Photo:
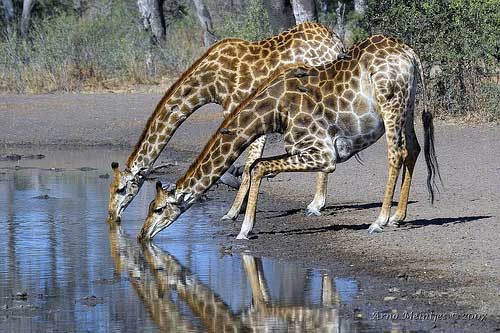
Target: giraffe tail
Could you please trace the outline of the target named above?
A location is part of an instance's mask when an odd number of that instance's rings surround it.
[[[435,197],[435,191],[439,191],[436,182],[436,176],[438,177],[441,184],[443,184],[439,169],[435,147],[434,129],[433,118],[433,113],[429,111],[428,104],[427,93],[424,76],[423,68],[420,59],[413,49],[409,48],[409,52],[414,59],[417,65],[422,86],[422,92],[424,104],[424,109],[421,116],[424,133],[424,155],[428,173],[427,178],[427,186],[430,197],[431,204],[433,204]]]

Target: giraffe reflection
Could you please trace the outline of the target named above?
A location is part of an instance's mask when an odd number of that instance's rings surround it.
[[[320,304],[303,306],[299,305],[281,305],[271,299],[261,260],[247,254],[242,255],[242,263],[252,296],[252,304],[242,312],[235,312],[208,286],[204,284],[187,268],[181,265],[177,259],[150,242],[139,244],[123,232],[120,226],[112,224],[110,228],[110,240],[111,252],[115,265],[116,273],[127,272],[133,287],[149,312],[151,318],[162,331],[248,332],[258,332],[276,329],[297,332],[324,330],[328,331],[351,330],[351,323],[341,321],[338,313],[339,298],[330,275],[323,274],[322,280]],[[195,316],[189,319],[189,311]]]

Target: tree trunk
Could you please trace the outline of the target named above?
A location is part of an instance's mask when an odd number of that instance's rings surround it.
[[[336,18],[337,20],[336,29],[335,29],[338,34],[340,38],[344,43],[345,39],[345,10],[346,6],[344,2],[338,1],[338,5],[336,9]]]
[[[29,32],[31,15],[31,11],[34,5],[34,0],[23,0],[23,7],[21,21],[21,35],[25,40],[27,37]]]
[[[272,0],[274,1],[263,0],[263,4],[267,11],[269,15],[270,20],[270,24],[274,34],[277,34],[295,25],[295,20],[293,12],[292,7],[288,0]]]
[[[143,19],[143,24],[145,29],[150,31],[153,44],[155,44],[165,39],[165,18],[163,12],[163,0],[137,0],[138,9]]]
[[[366,0],[354,0],[354,8],[355,12],[361,15],[365,15],[364,14],[366,10]]]
[[[84,8],[84,3],[83,5],[84,0],[73,0],[73,8],[76,13],[78,17],[82,17],[83,16]]]
[[[12,0],[2,0],[3,7],[4,11],[4,18],[7,29],[9,35],[12,31],[12,25],[14,18],[15,15]]]
[[[293,9],[293,13],[295,18],[296,24],[307,22],[317,22],[318,18],[316,7],[316,4],[314,0],[291,0],[292,5]]]
[[[315,1],[316,5],[317,11],[323,13],[327,13],[329,9],[329,1],[327,0],[317,0]]]
[[[218,40],[213,33],[213,29],[212,20],[209,12],[203,1],[204,0],[193,0],[194,5],[196,9],[197,15],[204,31],[204,46],[207,47],[216,42]]]

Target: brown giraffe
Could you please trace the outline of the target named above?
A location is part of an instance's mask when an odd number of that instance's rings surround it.
[[[411,48],[396,39],[375,35],[351,48],[347,55],[350,59],[343,59],[318,67],[297,65],[282,69],[267,80],[226,119],[184,176],[178,180],[175,187],[164,189],[157,183],[157,195],[151,204],[149,214],[139,235],[140,239],[149,239],[169,225],[218,179],[251,142],[263,135],[276,132],[284,135],[286,155],[256,159],[251,168],[251,177],[246,214],[238,239],[246,239],[254,224],[258,188],[263,176],[283,172],[309,171],[334,172],[337,163],[343,162],[375,142],[385,133],[388,147],[389,173],[382,206],[379,216],[369,228],[369,232],[380,231],[387,223],[394,225],[405,219],[412,174],[420,149],[415,133],[413,117],[415,103],[416,79],[418,67],[423,84],[423,75],[419,59]],[[439,174],[434,148],[432,115],[425,106],[422,116],[425,140],[424,149],[428,172],[428,188],[433,201],[433,182],[435,174]],[[390,218],[391,203],[399,171],[404,164],[402,186],[398,206],[394,215]]]
[[[269,39],[257,42],[250,42],[238,39],[225,39],[210,47],[167,91],[149,119],[135,148],[129,157],[124,170],[120,171],[116,162],[111,163],[114,176],[110,186],[109,221],[119,221],[122,213],[138,192],[159,155],[182,122],[201,106],[210,103],[221,104],[225,117],[229,114],[275,70],[285,65],[293,63],[306,63],[310,65],[318,65],[335,60],[339,55],[343,55],[343,45],[338,36],[323,25],[316,23],[303,23]],[[261,156],[265,141],[264,137],[255,142],[250,149],[248,166],[257,158]],[[324,190],[320,190],[310,206],[316,212],[323,207],[317,202],[323,202]],[[326,184],[326,176],[321,175],[318,182]],[[243,181],[248,182],[248,174]]]

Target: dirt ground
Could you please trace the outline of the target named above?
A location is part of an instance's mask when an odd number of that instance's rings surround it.
[[[436,122],[436,148],[444,184],[433,207],[429,204],[425,183],[426,171],[423,154],[419,158],[415,171],[406,223],[398,228],[386,228],[382,234],[368,235],[367,228],[376,218],[379,210],[387,175],[386,143],[381,140],[361,154],[364,166],[353,159],[338,166],[336,171],[330,176],[327,206],[321,217],[305,217],[303,211],[313,196],[315,174],[283,174],[263,183],[259,204],[254,239],[244,243],[234,240],[241,223],[225,224],[226,239],[236,248],[247,249],[260,254],[325,267],[341,258],[346,264],[346,270],[383,280],[413,282],[403,296],[400,291],[394,301],[400,299],[429,302],[433,309],[464,309],[488,316],[499,331],[500,295],[500,248],[498,238],[500,230],[500,125],[454,124]],[[160,98],[160,94],[81,94],[77,95],[0,96],[0,155],[7,155],[20,145],[119,146],[127,149],[135,143],[147,118]],[[176,178],[200,150],[221,119],[218,106],[208,106],[199,110],[177,132],[163,157],[172,158],[167,152],[171,149],[187,153],[175,156],[182,160],[171,177]],[[266,148],[266,155],[273,155],[283,151],[279,137],[274,137]],[[422,145],[421,123],[417,121],[417,135]],[[381,290],[381,295],[387,294],[388,290]],[[229,208],[231,193],[227,195]]]

